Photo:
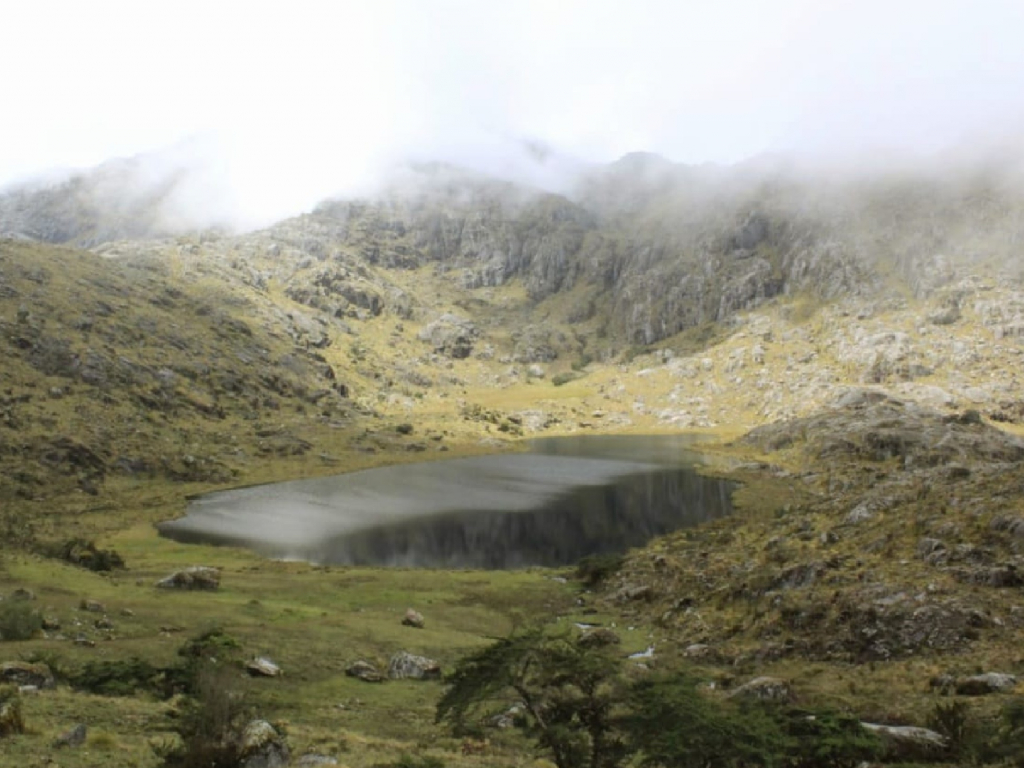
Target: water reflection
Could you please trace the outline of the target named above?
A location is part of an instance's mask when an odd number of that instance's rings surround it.
[[[288,482],[209,494],[194,500],[184,518],[159,525],[161,534],[180,541],[242,545],[272,557],[301,559],[323,563],[424,567],[509,568],[571,564],[590,554],[621,552],[678,528],[691,526],[730,513],[731,482],[701,476],[691,467],[700,461],[691,436],[603,436],[539,440],[532,444],[532,453],[479,457],[382,468],[319,479]]]
[[[531,512],[489,512],[441,514],[398,524],[377,527],[331,540],[321,549],[307,553],[310,560],[340,564],[505,569],[535,565],[554,566],[574,563],[588,555],[620,552],[682,527],[690,527],[726,514],[730,511],[730,483],[701,476],[690,470],[659,470],[648,474],[623,478],[608,486],[578,488],[565,497]]]

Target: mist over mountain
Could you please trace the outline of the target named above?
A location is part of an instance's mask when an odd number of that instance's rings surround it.
[[[515,181],[435,161],[394,168],[369,195],[321,201],[305,218],[330,223],[333,236],[321,248],[358,247],[373,264],[409,268],[430,263],[463,289],[500,286],[518,278],[534,303],[558,294],[568,295],[566,319],[576,323],[604,315],[605,331],[647,345],[685,329],[724,320],[776,296],[808,293],[822,298],[875,293],[895,279],[913,294],[925,297],[949,280],[954,265],[986,262],[1015,277],[1020,275],[1018,252],[1024,224],[1024,180],[1018,143],[925,157],[886,156],[830,164],[796,156],[766,155],[733,165],[687,165],[650,153],[631,153],[608,165],[572,163],[537,145],[523,146],[524,164]],[[181,151],[113,162],[58,182],[17,188],[0,195],[0,231],[46,242],[92,247],[116,241],[168,237],[213,227],[237,232],[211,170],[185,162],[193,156]]]

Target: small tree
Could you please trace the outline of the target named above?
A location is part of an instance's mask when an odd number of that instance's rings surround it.
[[[28,601],[11,599],[0,602],[0,640],[14,641],[31,639],[42,627],[42,618]]]
[[[175,729],[181,740],[180,744],[160,750],[164,768],[237,768],[241,765],[242,734],[248,717],[244,691],[240,689],[237,676],[229,667],[221,666],[210,660],[203,660],[195,665],[195,693],[186,700]]]
[[[624,687],[620,662],[605,648],[581,645],[571,634],[550,635],[535,629],[500,640],[460,661],[437,708],[437,722],[447,722],[458,732],[462,732],[519,704],[524,708],[528,731],[551,756],[558,768],[616,768],[629,752],[617,728],[615,710],[623,695]]]

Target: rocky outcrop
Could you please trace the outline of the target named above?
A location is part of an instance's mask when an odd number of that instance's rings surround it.
[[[1024,459],[1024,442],[983,423],[976,412],[970,411],[953,417],[871,390],[852,390],[835,401],[831,408],[809,417],[771,424],[751,431],[743,440],[766,452],[798,446],[817,459],[850,459],[880,462],[896,459],[908,468],[952,464],[967,458],[989,462],[1017,463]]]
[[[419,332],[419,339],[431,345],[435,353],[454,359],[464,359],[470,356],[479,334],[477,327],[470,320],[451,314],[445,314],[430,323]]]
[[[414,655],[405,651],[399,651],[389,661],[387,672],[387,677],[392,680],[403,679],[428,680],[437,680],[441,678],[441,669],[437,662],[425,657]]]
[[[0,664],[0,683],[8,683],[20,686],[32,686],[39,689],[47,689],[55,687],[55,680],[52,672],[47,664],[19,661],[10,661]]]
[[[779,703],[792,701],[793,695],[791,687],[787,681],[774,677],[762,676],[749,681],[736,689],[731,694],[731,698],[759,701],[775,702]]]
[[[862,722],[862,727],[876,735],[882,740],[887,759],[894,761],[911,761],[933,759],[943,753],[948,743],[946,738],[940,734],[927,728],[912,726],[895,726]]]
[[[1017,686],[1017,678],[1010,674],[990,672],[967,677],[956,680],[954,686],[955,691],[958,695],[973,696],[981,696],[996,693],[1004,693],[1012,691]]]
[[[268,722],[264,720],[254,720],[247,725],[242,734],[239,745],[239,763],[242,768],[283,768],[289,764],[290,750],[283,736]]]

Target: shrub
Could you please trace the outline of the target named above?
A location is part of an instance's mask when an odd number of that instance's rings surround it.
[[[219,665],[237,668],[240,656],[241,644],[219,627],[212,627],[184,643],[177,652],[183,661],[179,665],[163,669],[164,695],[169,696],[179,693],[194,695],[198,693],[199,675],[211,660]]]
[[[625,561],[624,556],[616,554],[597,554],[586,556],[579,561],[576,568],[575,577],[583,582],[585,586],[592,588],[598,586],[621,569]]]
[[[64,561],[95,572],[102,572],[125,568],[125,563],[122,557],[114,550],[98,549],[94,542],[79,538],[74,538],[59,546],[58,557]]]
[[[554,386],[561,386],[572,381],[582,378],[582,374],[574,371],[567,372],[564,372],[554,375],[551,380]]]
[[[947,704],[940,702],[935,705],[928,719],[928,727],[945,737],[948,745],[947,749],[950,756],[955,758],[966,754],[970,751],[976,735],[976,727],[970,716],[968,705],[961,701],[953,701]]]
[[[0,686],[0,738],[25,732],[25,726],[22,714],[20,697],[18,687],[13,685]]]
[[[136,657],[127,660],[91,661],[87,663],[78,672],[70,674],[69,681],[73,688],[104,696],[130,696],[141,690],[155,690],[161,671],[143,660]]]
[[[7,641],[24,640],[30,639],[42,629],[42,618],[32,607],[29,602],[21,600],[6,600],[0,603],[0,639]]]
[[[196,666],[194,695],[186,700],[175,729],[180,741],[176,744],[154,746],[165,768],[238,768],[242,761],[242,734],[245,726],[247,710],[244,692],[237,687],[239,679],[232,671],[209,660],[203,660]]]
[[[864,729],[857,718],[829,712],[808,712],[794,711],[786,714],[780,722],[791,742],[788,748],[789,759],[787,764],[795,768],[853,768],[863,763],[874,763],[883,753],[883,746],[878,737]]]
[[[1024,697],[1017,696],[1011,699],[1001,708],[999,724],[986,750],[985,758],[994,762],[998,759],[1003,759],[1010,765],[1020,768],[1024,768]]]

